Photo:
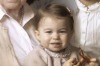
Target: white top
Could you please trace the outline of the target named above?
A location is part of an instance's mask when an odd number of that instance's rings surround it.
[[[31,42],[32,39],[31,39],[26,31],[26,30],[30,30],[31,26],[34,26],[31,24],[28,26],[26,26],[26,24],[32,17],[33,19],[34,13],[33,12],[27,4],[23,7],[26,7],[24,9],[24,13],[22,23],[22,25],[18,24],[20,23],[18,22],[13,18],[9,15],[8,15],[4,9],[4,7],[3,9],[1,5],[0,8],[0,22],[2,22],[3,26],[8,30],[9,36],[9,37],[14,48],[15,53],[20,63],[23,63],[23,61],[26,55],[33,49],[32,44],[32,43],[35,44],[35,41]]]
[[[74,17],[75,23],[74,22],[75,34],[75,40],[74,38],[75,41],[73,45],[80,47],[84,50],[90,52],[94,53],[91,55],[95,55],[96,57],[99,56],[100,58],[100,3],[99,2],[87,7],[84,5],[78,0],[76,0],[76,3],[79,9],[79,12],[78,9],[76,13],[74,13]]]

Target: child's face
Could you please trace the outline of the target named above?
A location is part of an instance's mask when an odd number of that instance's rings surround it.
[[[99,0],[80,0],[84,5],[88,6],[93,4],[97,2],[99,2]]]
[[[51,17],[45,17],[43,18],[42,18],[39,24],[38,30],[36,31],[36,35],[38,39],[43,47],[55,52],[58,52],[66,48],[69,43],[68,44],[69,38],[69,32],[67,27],[66,26],[66,21],[64,21],[64,20]]]

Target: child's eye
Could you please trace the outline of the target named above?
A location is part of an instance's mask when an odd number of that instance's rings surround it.
[[[52,31],[45,31],[45,33],[52,33]]]
[[[61,30],[63,31],[59,31],[59,33],[66,33],[68,31],[65,30]]]

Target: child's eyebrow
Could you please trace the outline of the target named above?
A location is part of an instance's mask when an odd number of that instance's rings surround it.
[[[67,28],[65,26],[64,28],[60,28],[60,30],[66,30]]]
[[[46,28],[43,30],[52,30],[50,28]]]

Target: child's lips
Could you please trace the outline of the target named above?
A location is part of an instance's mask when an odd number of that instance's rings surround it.
[[[58,45],[62,43],[58,42],[55,42],[53,43],[49,43],[52,44],[57,44]]]
[[[50,43],[56,48],[61,47],[61,44],[63,43]]]

